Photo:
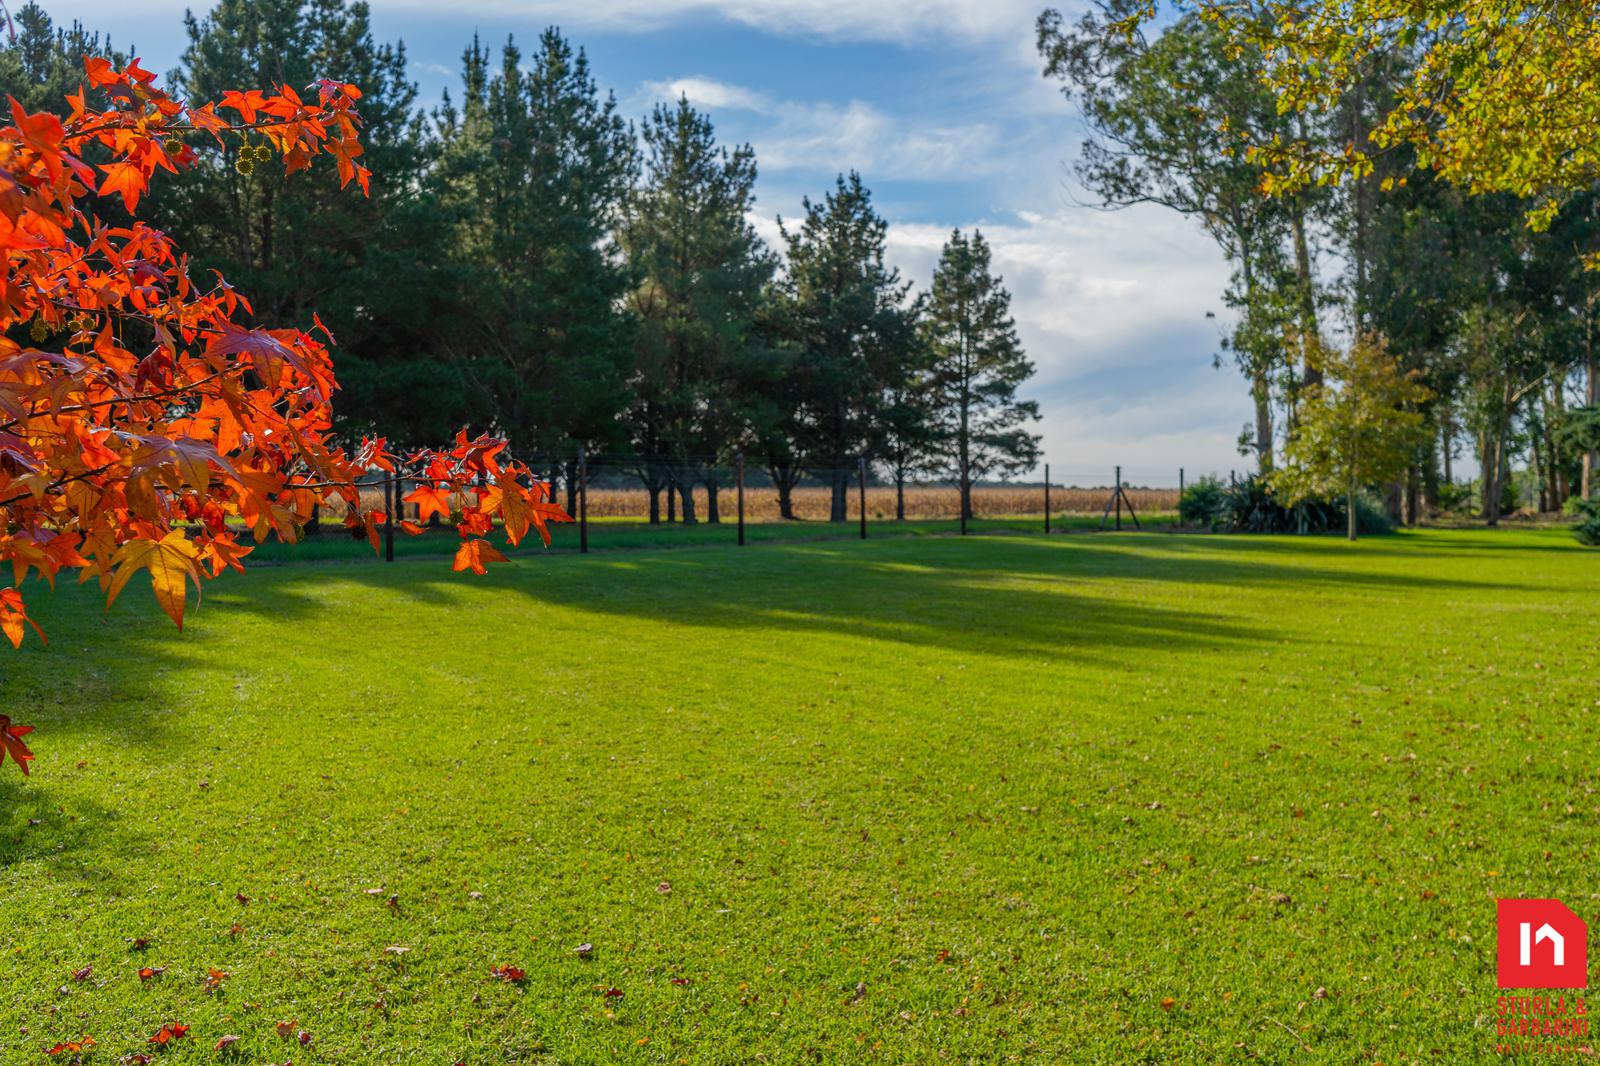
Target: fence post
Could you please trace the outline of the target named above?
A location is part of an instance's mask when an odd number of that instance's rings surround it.
[[[395,473],[391,472],[384,482],[386,519],[385,530],[385,562],[394,562],[394,532],[397,518],[396,509],[402,505],[400,487],[397,483]]]
[[[741,448],[736,454],[736,497],[737,519],[737,546],[744,546],[746,542],[745,525],[744,484],[745,462],[744,455]]]
[[[580,553],[585,555],[588,551],[587,495],[586,449],[581,447],[578,451],[578,499],[580,542]]]
[[[858,458],[858,483],[860,539],[867,540],[867,507],[866,490],[867,462],[864,455]]]
[[[1120,464],[1115,469],[1115,477],[1114,500],[1116,512],[1115,521],[1115,530],[1120,532],[1121,528],[1122,494],[1121,483]]]
[[[1051,532],[1050,470],[1049,464],[1044,465],[1044,530],[1047,534]]]

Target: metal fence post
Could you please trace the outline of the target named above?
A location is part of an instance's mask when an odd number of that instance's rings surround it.
[[[736,452],[736,496],[737,518],[737,546],[744,546],[746,542],[745,525],[744,484],[745,462],[743,451]]]
[[[1115,477],[1114,500],[1116,513],[1115,520],[1115,531],[1121,531],[1121,521],[1122,499],[1120,464],[1115,469]]]
[[[864,455],[858,459],[858,470],[860,539],[867,540],[867,507],[866,490],[867,462]]]
[[[580,543],[580,553],[586,554],[588,550],[587,495],[586,449],[580,447],[578,451],[578,499]]]
[[[1049,464],[1045,464],[1044,469],[1044,530],[1047,534],[1051,532],[1050,470]]]

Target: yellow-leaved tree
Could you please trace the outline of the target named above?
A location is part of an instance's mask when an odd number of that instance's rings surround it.
[[[1346,496],[1348,534],[1352,542],[1358,535],[1356,496],[1363,486],[1396,478],[1405,468],[1411,454],[1429,433],[1417,408],[1433,394],[1411,374],[1404,371],[1380,338],[1362,337],[1345,352],[1318,345],[1309,358],[1323,372],[1322,380],[1303,391],[1296,429],[1287,445],[1284,464],[1270,475],[1273,487],[1292,504],[1313,496]]]

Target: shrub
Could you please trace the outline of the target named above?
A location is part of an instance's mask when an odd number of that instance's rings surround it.
[[[1579,542],[1589,546],[1600,546],[1600,497],[1578,500],[1576,508],[1579,520],[1574,529],[1574,533]]]
[[[1233,532],[1250,533],[1316,533],[1343,532],[1346,528],[1346,508],[1344,499],[1329,500],[1313,497],[1291,506],[1285,506],[1265,479],[1252,475],[1223,490],[1217,524]],[[1378,534],[1392,532],[1393,525],[1380,502],[1366,492],[1356,496],[1357,528],[1361,534]]]
[[[1222,509],[1226,490],[1219,478],[1207,476],[1199,479],[1186,487],[1181,495],[1178,506],[1180,522],[1185,525],[1200,525],[1215,528]]]

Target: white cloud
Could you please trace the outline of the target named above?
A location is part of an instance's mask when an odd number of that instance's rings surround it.
[[[1026,31],[1039,11],[1036,0],[846,0],[584,0],[475,0],[467,14],[479,18],[524,18],[538,22],[554,22],[570,29],[583,27],[626,32],[647,32],[684,17],[711,16],[772,32],[811,34],[830,38],[904,42],[943,38],[975,38],[987,40]],[[68,6],[54,0],[46,5],[54,14],[75,16],[92,25],[105,16],[125,16],[129,8],[120,0],[77,0]],[[376,16],[439,15],[439,6],[431,0],[374,0],[371,5]],[[189,0],[148,0],[139,6],[140,17],[181,14]]]
[[[771,102],[764,93],[702,76],[690,76],[667,81],[649,81],[643,85],[644,92],[655,98],[668,101],[684,97],[697,106],[707,108],[743,110],[764,113],[771,109]]]
[[[1220,299],[1229,271],[1211,241],[1176,214],[1152,207],[1110,213],[1065,207],[1054,213],[1021,212],[990,221],[962,221],[963,230],[980,229],[992,248],[993,265],[1013,297],[1012,309],[1023,344],[1037,371],[1024,394],[1039,401],[1043,417],[1040,426],[1054,478],[1087,483],[1107,477],[1116,463],[1142,484],[1175,483],[1180,465],[1191,474],[1245,467],[1234,444],[1250,411],[1246,387],[1233,367],[1212,368],[1221,328],[1206,312],[1222,312]],[[887,255],[905,276],[925,289],[951,227],[890,221]],[[774,219],[757,217],[757,230],[775,247],[781,247]]]
[[[759,91],[701,76],[690,76],[643,84],[643,94],[653,100],[673,100],[681,96],[708,110],[747,112],[761,120],[748,131],[735,128],[735,138],[752,142],[763,173],[794,170],[861,171],[875,180],[970,178],[1001,163],[998,129],[988,123],[932,124],[889,114],[865,101],[831,102],[778,101]]]

